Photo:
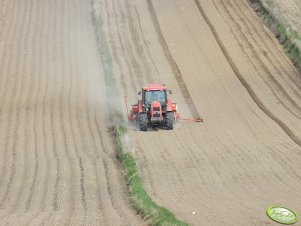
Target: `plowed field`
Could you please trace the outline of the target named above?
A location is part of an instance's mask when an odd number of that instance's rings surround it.
[[[204,116],[205,124],[179,123],[174,131],[154,130],[142,132],[132,128],[130,134],[139,166],[140,172],[147,190],[156,202],[172,210],[180,218],[193,225],[269,225],[274,223],[266,217],[265,210],[269,205],[278,204],[291,207],[297,211],[301,211],[301,196],[299,192],[301,188],[301,78],[270,31],[263,25],[246,0],[225,1],[221,0],[203,1],[194,0],[126,1],[103,1],[103,16],[113,59],[116,79],[119,83],[119,91],[130,96],[134,102],[137,98],[136,93],[145,83],[154,82],[166,83],[173,91],[172,98],[178,102],[181,113],[189,117]]]
[[[222,0],[98,0],[98,8],[102,21],[103,41],[112,60],[110,73],[115,81],[121,105],[124,94],[134,103],[138,92],[145,83],[165,83],[173,91],[172,98],[178,103],[181,114],[188,117],[204,117],[205,123],[178,123],[173,131],[159,129],[142,132],[129,124],[129,135],[142,179],[148,193],[160,205],[167,207],[180,219],[192,225],[277,225],[267,218],[265,211],[270,205],[277,204],[289,207],[301,214],[301,76],[289,60],[273,35],[262,23],[249,5],[247,0],[226,1]],[[0,3],[0,218],[0,224],[19,225],[142,225],[142,221],[131,208],[122,174],[116,159],[112,136],[109,130],[106,90],[111,89],[106,80],[108,69],[99,52],[91,16],[93,7],[90,1],[78,0],[40,0],[12,1],[4,0]],[[122,104],[118,110],[124,111]]]
[[[131,208],[122,175],[117,163],[111,135],[108,131],[104,90],[104,78],[91,17],[92,7],[90,1],[74,0],[55,1],[41,0],[16,1],[1,1],[0,62],[0,209],[0,225],[134,225],[139,223],[140,219]]]

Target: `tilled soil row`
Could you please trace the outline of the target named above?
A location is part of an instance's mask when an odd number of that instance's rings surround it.
[[[250,6],[247,0],[226,2],[221,0],[207,1],[169,1],[131,1],[103,0],[104,29],[108,37],[115,79],[121,96],[128,95],[133,104],[137,97],[137,93],[146,82],[163,82],[173,91],[172,98],[178,103],[180,112],[187,117],[194,116],[196,112],[205,118],[205,124],[179,123],[172,132],[159,129],[142,132],[129,125],[129,132],[140,173],[147,191],[157,204],[167,207],[181,219],[193,225],[261,225],[274,224],[266,216],[265,211],[271,204],[280,204],[288,206],[300,213],[299,195],[297,191],[301,188],[300,173],[300,114],[300,76],[273,35],[262,23]]]
[[[0,225],[141,225],[141,219],[130,206],[127,191],[118,161],[116,160],[114,143],[109,128],[105,89],[106,85],[91,17],[92,7],[89,1],[70,0],[64,1],[32,0],[28,1],[2,1],[0,5],[1,18],[0,45],[0,157]]]

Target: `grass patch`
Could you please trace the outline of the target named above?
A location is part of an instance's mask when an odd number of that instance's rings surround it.
[[[130,153],[125,142],[125,139],[127,135],[127,128],[121,125],[124,123],[123,116],[120,111],[120,98],[116,84],[116,81],[114,77],[113,60],[104,27],[104,18],[102,17],[104,6],[100,0],[91,0],[94,7],[92,15],[94,25],[95,25],[101,59],[104,70],[104,74],[106,85],[106,89],[107,105],[110,113],[108,117],[114,129],[114,134],[117,152],[117,157],[121,163],[125,172],[125,175],[128,187],[131,204],[135,208],[137,212],[150,222],[151,225],[182,226],[189,224],[178,220],[175,215],[165,208],[161,207],[154,203],[144,189],[142,182],[138,174],[137,167],[134,157]]]
[[[274,6],[272,1],[262,0],[249,0],[253,8],[262,19],[264,23],[268,26],[282,45],[285,51],[294,64],[298,69],[301,73],[301,37],[299,33],[283,18],[281,18],[273,14],[273,10]]]
[[[130,200],[133,206],[137,211],[140,214],[144,217],[150,220],[151,225],[160,225],[181,226],[188,225],[187,223],[180,221],[176,219],[175,215],[165,208],[161,207],[154,203],[144,189],[142,182],[138,174],[136,163],[134,158],[125,147],[124,142],[124,138],[127,134],[127,128],[122,126],[115,126],[114,131],[116,139],[117,151],[117,156],[126,172],[126,178],[129,190],[130,196]]]

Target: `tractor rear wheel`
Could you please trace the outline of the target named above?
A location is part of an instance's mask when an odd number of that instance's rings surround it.
[[[166,117],[166,127],[168,130],[172,130],[173,129],[174,119],[174,113],[172,112],[167,112]]]
[[[147,126],[148,122],[147,115],[146,113],[140,113],[139,116],[138,121],[140,130],[143,131],[147,131]]]

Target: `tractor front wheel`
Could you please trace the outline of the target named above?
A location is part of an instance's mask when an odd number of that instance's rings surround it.
[[[166,127],[168,130],[172,130],[173,129],[174,119],[174,113],[172,112],[167,112],[166,117]]]
[[[138,121],[140,130],[143,131],[147,131],[147,126],[148,122],[147,115],[146,113],[140,113],[139,116]]]

